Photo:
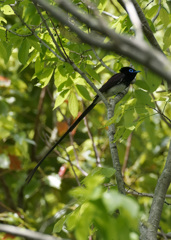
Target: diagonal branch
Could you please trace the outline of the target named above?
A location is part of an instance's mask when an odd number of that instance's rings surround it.
[[[26,238],[36,240],[68,240],[70,239],[59,238],[51,236],[46,234],[41,234],[43,233],[36,232],[26,229],[19,227],[14,226],[6,224],[0,224],[0,232],[8,233],[15,236],[25,237]]]
[[[89,15],[80,13],[78,7],[74,6],[74,11],[72,10],[73,15],[76,16],[90,28],[98,32],[89,34],[84,32],[76,25],[69,21],[68,16],[62,9],[50,5],[47,1],[43,0],[32,0],[33,2],[37,2],[55,18],[62,23],[66,25],[79,36],[82,41],[91,45],[105,49],[109,51],[113,51],[119,54],[122,54],[133,59],[147,67],[159,75],[164,78],[169,82],[171,82],[171,74],[170,63],[165,56],[161,52],[150,46],[144,41],[138,41],[134,38],[130,38],[126,36],[118,34],[112,29],[111,29],[105,24],[100,24],[103,22],[96,18],[90,17]],[[104,35],[110,39],[110,41],[106,43],[104,41]],[[69,1],[63,0],[65,4],[71,4]],[[85,19],[93,19],[93,21],[89,21]],[[103,35],[101,36],[98,33],[100,33]],[[84,15],[84,18],[80,17]],[[63,4],[63,8],[65,7]]]

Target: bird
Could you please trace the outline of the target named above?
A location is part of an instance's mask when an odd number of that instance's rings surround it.
[[[122,67],[120,70],[120,72],[113,75],[99,90],[104,96],[106,98],[108,98],[116,95],[124,91],[131,83],[134,79],[137,73],[141,71],[136,71],[136,70],[130,67]],[[26,179],[26,181],[28,184],[31,180],[36,171],[41,164],[46,158],[53,150],[56,146],[60,144],[65,137],[72,131],[87,114],[92,110],[101,99],[100,98],[98,95],[96,95],[93,101],[85,110],[76,120],[61,137],[49,150],[45,155],[37,164],[35,167],[30,173]]]

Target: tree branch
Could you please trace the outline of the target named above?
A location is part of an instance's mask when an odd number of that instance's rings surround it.
[[[19,227],[14,226],[6,224],[0,224],[0,232],[3,232],[11,234],[11,235],[23,237],[35,240],[62,240],[60,239],[64,240],[68,240],[70,239],[58,238],[45,234],[41,234],[43,233],[36,232],[26,229]]]
[[[171,182],[171,141],[168,154],[165,166],[163,171],[158,181],[155,191],[151,208],[149,217],[147,225],[141,224],[140,229],[141,234],[140,239],[143,240],[156,240],[157,232],[159,225],[160,220],[163,206],[167,190]]]
[[[171,71],[170,67],[171,63],[167,59],[161,52],[150,46],[144,41],[137,41],[136,39],[127,37],[127,36],[117,34],[114,30],[107,27],[107,23],[102,25],[98,18],[96,19],[86,14],[79,13],[79,9],[74,4],[74,11],[72,7],[72,14],[84,22],[87,26],[96,31],[100,33],[104,36],[110,38],[110,41],[106,43],[103,42],[104,38],[100,36],[100,35],[96,33],[92,33],[88,34],[84,32],[74,24],[69,21],[67,14],[61,9],[50,5],[47,1],[43,0],[31,0],[38,3],[51,14],[51,15],[62,23],[66,25],[80,37],[82,41],[91,45],[105,49],[109,51],[113,51],[119,54],[122,54],[135,60],[152,70],[165,79],[169,82],[171,82]],[[67,5],[66,9],[71,12],[69,8],[71,5],[70,1],[63,0],[63,8]]]
[[[139,17],[142,24],[142,26],[144,33],[148,40],[151,44],[153,46],[157,49],[162,52],[162,50],[159,45],[155,37],[154,36],[153,32],[152,32],[148,23],[146,19],[142,10],[136,0],[131,0],[134,5],[135,8],[137,12]],[[126,10],[124,4],[123,0],[118,0],[118,1],[125,10]]]
[[[116,174],[116,179],[118,187],[119,192],[125,195],[125,188],[123,179],[122,175],[120,162],[119,159],[117,147],[115,142],[114,141],[115,129],[115,125],[114,124],[110,124],[108,129],[109,141],[110,148],[113,165],[113,166],[116,171],[115,176]],[[114,113],[115,106],[125,95],[128,91],[128,87],[126,90],[119,94],[113,99],[111,99],[111,103],[108,108],[108,120],[113,117]]]
[[[143,40],[142,25],[138,15],[134,6],[131,0],[122,0],[124,3],[126,9],[129,15],[129,17],[133,25],[135,30],[136,38],[139,42],[139,40],[141,41]]]

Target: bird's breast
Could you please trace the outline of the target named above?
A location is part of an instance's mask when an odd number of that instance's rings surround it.
[[[104,93],[104,96],[108,98],[109,97],[116,95],[121,92],[125,90],[126,89],[126,85],[124,84],[120,84],[116,85],[112,87],[109,89],[108,90],[108,91]]]

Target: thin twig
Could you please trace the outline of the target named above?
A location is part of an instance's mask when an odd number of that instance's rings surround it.
[[[89,137],[92,142],[93,149],[95,154],[96,160],[96,165],[99,167],[101,167],[100,159],[98,151],[95,143],[91,132],[89,127],[87,117],[84,117],[84,123],[87,129],[88,133],[88,135]],[[82,100],[83,110],[84,112],[84,104]]]
[[[96,57],[101,63],[103,67],[104,67],[112,73],[115,74],[116,72],[105,64],[103,60],[99,57],[94,48],[93,46],[92,50]]]
[[[64,62],[65,60],[58,55],[53,49],[48,46],[50,45],[48,45],[38,36],[34,30],[30,27],[29,26],[22,18],[17,12],[13,6],[11,5],[10,5],[16,15],[20,20],[22,24],[26,26],[34,36],[38,39],[41,44],[42,44],[50,51],[59,59]]]
[[[159,7],[156,15],[152,18],[152,22],[154,23],[157,18],[158,17],[162,6],[161,5],[161,0],[159,0]]]
[[[35,7],[36,7],[37,11],[41,18],[43,22],[44,23],[47,30],[52,40],[55,45],[55,47],[56,47],[58,51],[66,62],[66,57],[65,56],[61,50],[56,40],[55,40],[54,36],[51,31],[47,23],[45,18],[43,16],[39,8],[36,3],[34,3]]]
[[[71,162],[70,157],[68,153],[65,148],[61,147],[65,152],[68,158],[68,161],[70,164],[73,172],[78,185],[79,186],[81,186],[80,182],[76,173],[74,169],[74,167],[72,161]]]
[[[125,154],[124,158],[124,162],[122,168],[122,174],[124,177],[124,175],[126,168],[129,156],[131,145],[132,137],[133,133],[131,133],[128,138],[127,141]]]

